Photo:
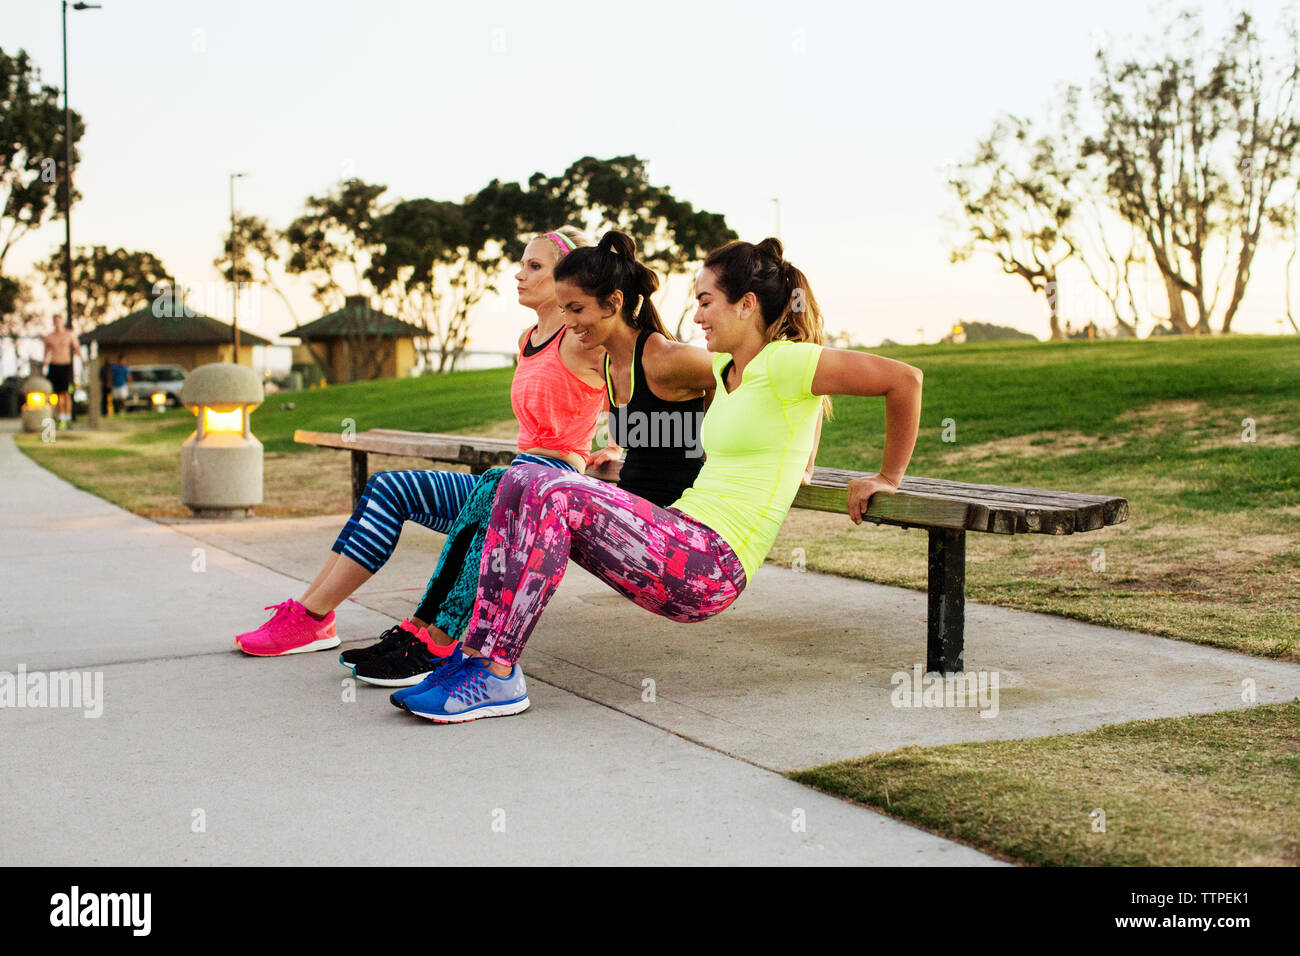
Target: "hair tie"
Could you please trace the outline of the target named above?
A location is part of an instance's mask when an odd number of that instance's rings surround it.
[[[546,237],[552,240],[558,247],[562,258],[575,248],[569,239],[562,234],[557,232],[546,232]]]

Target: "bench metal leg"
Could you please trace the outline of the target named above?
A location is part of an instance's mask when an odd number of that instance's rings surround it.
[[[928,564],[927,672],[955,673],[964,670],[964,602],[965,530],[929,529]]]
[[[364,451],[351,450],[351,480],[353,504],[354,509],[360,501],[365,489],[368,479],[368,453]]]

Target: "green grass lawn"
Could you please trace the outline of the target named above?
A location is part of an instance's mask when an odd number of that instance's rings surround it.
[[[1208,866],[1300,864],[1300,702],[1202,716],[1138,721],[1082,733],[1042,738],[902,749],[789,774],[794,780],[882,811],[932,832],[1011,859],[1040,865]]]

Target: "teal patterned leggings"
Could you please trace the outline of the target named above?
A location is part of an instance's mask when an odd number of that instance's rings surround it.
[[[460,637],[468,625],[475,603],[481,559],[485,543],[486,531],[501,478],[506,474],[506,468],[493,468],[482,474],[451,528],[423,598],[414,616],[427,624],[436,626],[456,640]],[[573,466],[561,459],[521,455],[525,462],[575,472]]]

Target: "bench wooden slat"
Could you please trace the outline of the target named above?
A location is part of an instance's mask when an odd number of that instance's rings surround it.
[[[1093,508],[1125,501],[1114,496],[1090,495],[1044,489],[976,484],[915,476],[905,476],[903,483],[906,489],[944,494],[968,494],[977,493],[982,498],[1020,503],[1035,503],[1058,508]],[[818,467],[815,471],[815,475],[858,477],[866,473]]]
[[[907,495],[892,495],[880,494],[873,497],[866,516],[880,523],[913,526],[933,526],[954,529],[966,529],[977,525],[982,530],[990,524],[991,518],[986,508],[967,501],[930,499]],[[845,492],[843,486],[814,485],[801,486],[796,494],[793,507],[841,514],[845,514]],[[1009,515],[995,525],[1003,528],[1008,520],[1015,522]]]
[[[517,442],[507,439],[484,438],[475,436],[465,436],[437,433],[414,432],[401,430],[374,428],[362,434],[418,440],[431,440],[450,443],[458,441],[471,443],[477,448],[493,451],[504,451],[516,454]]]
[[[498,463],[505,464],[516,454],[513,449],[496,451],[480,448],[472,439],[456,436],[401,436],[364,433],[348,436],[338,433],[326,433],[297,430],[293,436],[296,442],[351,451],[425,458],[430,460],[471,466],[484,465],[488,467]]]
[[[1083,525],[1094,525],[1103,518],[1100,508],[1094,505],[1082,513],[1074,507],[1045,506],[1037,502],[1019,502],[971,492],[959,493],[958,487],[949,482],[943,493],[926,490],[905,476],[898,494],[873,496],[868,515],[872,515],[877,502],[883,503],[889,498],[909,497],[932,501],[964,501],[972,505],[965,529],[1005,534],[1032,533],[1060,535],[1082,530],[1092,530]],[[801,507],[815,507],[819,510],[844,511],[844,489],[851,480],[862,477],[863,473],[818,467],[814,469],[813,486],[835,490],[836,498],[815,497],[819,505],[803,505],[797,496],[795,504]],[[819,507],[822,502],[828,505],[833,501],[839,502],[837,507]]]
[[[1041,499],[1044,504],[1053,505],[1059,503],[1070,504],[1076,502],[1090,511],[1094,506],[1100,506],[1105,526],[1122,523],[1128,519],[1128,504],[1126,499],[1116,496],[1094,495],[1010,486],[997,486],[956,482],[940,479],[904,477],[904,482],[915,483],[919,486],[940,490],[945,486],[956,486],[963,492],[980,492],[1000,498],[1007,497],[1014,501],[1020,495],[1026,502]],[[1094,530],[1090,527],[1082,530]]]

